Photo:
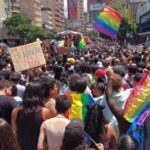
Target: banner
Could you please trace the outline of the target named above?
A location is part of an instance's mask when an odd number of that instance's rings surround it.
[[[77,19],[77,0],[68,0],[68,18],[71,19]]]
[[[46,64],[46,63],[42,50],[41,46],[39,42],[34,42],[32,43],[16,47],[10,49],[10,53],[14,67],[16,72],[22,71],[25,70],[36,67]]]

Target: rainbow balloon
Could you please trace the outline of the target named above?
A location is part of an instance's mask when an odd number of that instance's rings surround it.
[[[84,37],[82,36],[79,44],[79,48],[82,49],[86,46],[86,43]]]
[[[88,94],[70,94],[69,97],[70,101],[71,99],[72,104],[71,108],[69,112],[69,117],[70,119],[74,119],[78,118],[82,120],[84,120],[87,112],[87,105],[90,104],[94,103],[94,101],[92,97]]]
[[[58,47],[64,47],[64,40],[60,40],[62,41],[57,41],[56,44]]]
[[[110,37],[113,39],[116,39],[117,37],[117,36],[121,22],[121,19],[122,17],[120,13],[108,6],[105,6],[104,9],[104,11],[100,13],[93,26],[94,28],[100,32],[101,32]]]
[[[143,118],[143,114],[149,110],[150,108],[150,71],[147,71],[143,79],[137,84],[131,93],[126,102],[123,113],[125,119],[130,122],[132,123],[133,122],[138,118]]]

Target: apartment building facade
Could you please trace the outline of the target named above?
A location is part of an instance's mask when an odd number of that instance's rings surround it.
[[[46,22],[46,18],[48,19],[47,23],[50,28],[58,32],[63,30],[64,28],[64,4],[63,0],[43,0],[41,1],[42,7],[42,22],[44,23]]]
[[[21,13],[27,16],[32,20],[33,24],[39,27],[43,26],[42,25],[42,20],[41,5],[41,0],[11,0],[11,5],[12,13]]]
[[[79,31],[81,30],[82,31],[84,27],[85,22],[84,17],[84,0],[68,0],[68,22],[71,22],[72,26],[70,28],[74,30]]]
[[[103,1],[104,0],[88,0],[88,6],[87,4],[88,8],[88,15],[89,19],[88,19],[90,23],[91,23],[96,20],[96,19],[100,12],[103,8],[105,4]]]

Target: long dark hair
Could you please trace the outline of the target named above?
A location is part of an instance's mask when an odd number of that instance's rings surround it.
[[[23,108],[25,113],[28,114],[29,114],[35,111],[35,110],[38,106],[42,106],[42,97],[41,90],[41,86],[39,82],[30,82],[30,84],[28,84],[25,90],[23,98]]]
[[[0,150],[20,150],[19,146],[15,137],[12,131],[11,127],[4,119],[0,118]]]
[[[101,141],[101,140],[100,136],[106,132],[106,130],[105,126],[107,123],[107,122],[103,114],[102,109],[105,108],[97,104],[93,104],[95,105],[89,105],[87,106],[88,110],[87,115],[86,113],[85,124],[85,132],[89,134],[95,141],[96,143],[100,143]],[[95,147],[95,145],[91,145],[91,147]]]
[[[42,88],[41,89],[43,98],[48,98],[50,95],[50,90],[53,89],[56,83],[57,82],[53,79],[49,77],[42,77],[40,81]]]

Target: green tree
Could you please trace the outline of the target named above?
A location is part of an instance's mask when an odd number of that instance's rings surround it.
[[[128,15],[125,9],[126,5],[126,3],[121,0],[117,0],[111,4],[111,7],[117,11],[121,14],[122,14],[122,20],[119,31],[119,36],[123,38],[127,37],[126,36],[126,32],[128,28],[129,24],[128,26]]]
[[[32,42],[36,40],[36,38],[41,38],[43,35],[43,30],[40,28],[33,25],[32,24],[30,19],[26,16],[19,14],[13,14],[12,16],[8,18],[3,22],[8,32],[8,35],[18,38],[19,38],[22,44]]]
[[[122,18],[127,21],[128,17],[128,16],[125,10],[125,6],[126,4],[121,0],[117,0],[111,4],[111,7],[116,10],[120,13],[122,14]]]
[[[98,37],[99,36],[99,32],[98,32],[95,30],[90,30],[92,31],[88,31],[84,33],[85,36],[94,37]]]

